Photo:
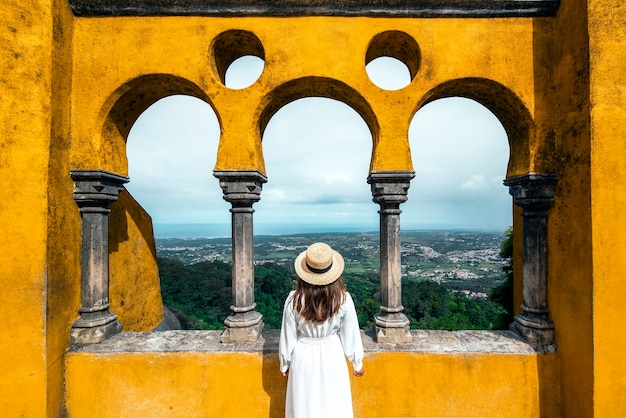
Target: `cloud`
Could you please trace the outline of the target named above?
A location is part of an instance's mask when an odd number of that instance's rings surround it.
[[[369,186],[366,182],[371,155],[371,134],[365,123],[355,111],[343,103],[329,99],[309,98],[292,102],[280,110],[270,121],[263,137],[264,155],[268,177],[257,212],[261,218],[264,207],[270,206],[291,215],[285,217],[285,221],[299,222],[305,219],[322,219],[336,216],[334,204],[359,203],[372,199]],[[307,213],[302,213],[303,205],[316,205],[307,208]],[[276,207],[277,203],[283,204],[282,208]]]
[[[467,180],[463,181],[460,185],[460,190],[473,191],[480,191],[485,190],[489,188],[489,183],[484,175],[473,175]]]

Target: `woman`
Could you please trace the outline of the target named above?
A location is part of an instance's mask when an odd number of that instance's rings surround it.
[[[280,369],[284,376],[288,376],[285,417],[335,418],[353,417],[353,411],[349,375],[345,357],[349,359],[353,366],[355,376],[363,376],[363,348],[354,303],[346,288],[342,276],[344,261],[340,254],[324,243],[314,243],[298,256],[295,262],[296,272],[299,278],[296,290],[291,292],[287,298],[284,307],[279,347]]]

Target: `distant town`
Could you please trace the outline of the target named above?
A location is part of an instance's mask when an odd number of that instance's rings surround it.
[[[430,280],[442,285],[452,291],[461,293],[470,298],[486,298],[490,290],[505,280],[505,275],[502,270],[505,261],[500,256],[500,244],[504,239],[503,233],[492,233],[457,231],[403,231],[401,235],[402,279],[413,280]],[[290,270],[295,257],[311,243],[318,241],[326,242],[342,254],[346,262],[346,273],[371,276],[378,274],[380,262],[378,232],[337,232],[333,233],[310,233],[283,235],[262,235],[254,237],[255,264],[268,263],[279,264]],[[216,260],[230,262],[232,255],[230,238],[156,238],[158,257],[177,259],[187,264]]]

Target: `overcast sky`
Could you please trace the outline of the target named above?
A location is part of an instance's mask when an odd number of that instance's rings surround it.
[[[263,145],[268,181],[263,187],[260,201],[254,205],[255,233],[309,232],[315,230],[377,230],[379,206],[373,203],[367,178],[372,146],[371,134],[361,117],[347,105],[330,99],[306,98],[294,102],[280,109],[270,122],[264,134]],[[412,180],[407,202],[402,205],[401,225],[403,229],[428,228],[459,228],[504,231],[511,223],[511,198],[502,183],[505,176],[509,150],[506,135],[500,123],[486,108],[468,99],[450,98],[430,103],[418,111],[410,127],[409,136],[416,178]],[[230,204],[223,200],[217,179],[212,175],[219,137],[219,124],[210,106],[197,99],[184,96],[175,96],[160,100],[141,115],[130,132],[127,147],[130,181],[127,188],[152,217],[156,236],[163,236],[167,224],[230,224]],[[404,68],[378,62],[379,67],[367,66],[371,77],[378,84],[389,89],[399,88],[409,80]],[[240,88],[252,83],[263,64],[253,60],[227,74],[227,86]]]

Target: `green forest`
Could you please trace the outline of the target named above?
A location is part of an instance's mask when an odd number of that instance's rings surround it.
[[[487,299],[470,299],[463,294],[454,292],[430,280],[402,279],[402,302],[412,328],[419,329],[455,330],[470,329],[506,329],[512,320],[511,235],[509,230],[501,246],[501,256],[508,261],[504,269],[507,279],[503,284],[493,289]],[[231,314],[232,295],[231,280],[231,264],[221,261],[205,261],[188,265],[176,259],[159,257],[158,261],[163,301],[168,306],[184,313],[188,320],[187,329],[222,329],[224,320]],[[255,292],[256,310],[262,314],[266,329],[280,329],[283,305],[296,277],[284,267],[278,264],[266,263],[255,267]],[[358,274],[345,272],[344,277],[348,290],[354,299],[361,328],[368,329],[372,326],[374,317],[380,310],[380,285],[378,274]]]

